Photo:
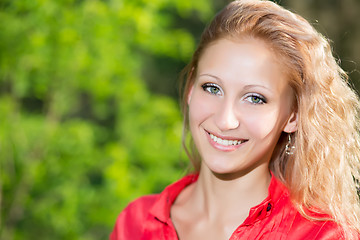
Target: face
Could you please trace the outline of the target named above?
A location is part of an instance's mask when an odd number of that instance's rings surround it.
[[[286,75],[282,70],[281,63],[277,62],[277,57],[263,41],[252,39],[237,41],[222,39],[210,44],[201,57],[199,62],[195,81],[188,96],[189,116],[189,124],[194,141],[202,159],[202,168],[207,168],[218,174],[237,173],[254,170],[259,166],[263,166],[267,168],[274,149],[282,132],[292,132],[296,130],[297,122],[296,114],[293,110],[294,94],[288,83]]]

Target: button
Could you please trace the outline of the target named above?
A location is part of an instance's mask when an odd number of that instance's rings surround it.
[[[268,203],[267,210],[266,208],[267,212],[271,210],[272,207],[271,203]]]

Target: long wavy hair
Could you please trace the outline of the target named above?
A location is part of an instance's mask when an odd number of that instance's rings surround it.
[[[182,86],[181,103],[184,116],[184,132],[183,143],[196,172],[200,169],[200,157],[189,133],[187,95],[195,80],[199,60],[209,44],[223,38],[237,39],[245,37],[250,37],[264,40],[281,61],[288,76],[288,80],[295,93],[296,101],[295,106],[298,112],[298,130],[291,135],[292,143],[296,149],[293,155],[289,155],[284,152],[287,137],[284,132],[280,138],[269,165],[270,170],[288,187],[292,201],[303,216],[313,220],[322,220],[309,212],[316,211],[327,214],[331,220],[338,222],[340,226],[353,228],[360,233],[360,208],[358,192],[359,186],[360,155],[359,118],[360,106],[358,97],[349,85],[348,77],[344,71],[340,68],[332,54],[330,45],[326,38],[319,33],[302,17],[289,11],[270,1],[247,0],[233,1],[216,15],[208,27],[204,30],[199,44],[190,63],[184,70]]]

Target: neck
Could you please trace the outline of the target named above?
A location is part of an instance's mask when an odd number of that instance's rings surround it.
[[[268,195],[268,187],[270,183],[271,176],[268,169],[268,166],[264,164],[259,166],[256,168],[245,174],[237,174],[236,176],[233,174],[216,174],[210,171],[206,166],[202,166],[197,183],[194,189],[194,196],[193,200],[200,206],[201,210],[210,221],[215,220],[219,221],[220,220],[227,221],[235,218],[244,220],[247,216],[250,208],[262,202]]]

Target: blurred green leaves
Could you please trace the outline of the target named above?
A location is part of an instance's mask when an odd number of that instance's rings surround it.
[[[0,202],[1,206],[0,239],[107,239],[118,214],[127,203],[139,195],[161,191],[166,185],[182,176],[185,163],[180,143],[182,122],[177,102],[170,97],[149,92],[144,79],[146,61],[152,56],[164,57],[185,63],[190,57],[195,45],[194,37],[186,29],[176,26],[176,20],[183,18],[195,18],[205,21],[214,12],[207,1],[169,0],[146,1],[140,0],[87,0],[16,0],[0,2],[0,117]]]
[[[228,0],[26,0],[0,0],[0,239],[74,239],[78,240],[107,239],[119,212],[137,196],[161,191],[166,185],[181,177],[187,164],[180,144],[182,123],[178,105],[172,96],[176,95],[176,79],[180,70],[190,58],[200,34],[205,24],[218,8],[223,7]],[[326,23],[329,37],[336,43],[335,49],[343,61],[345,69],[352,74],[352,80],[358,80],[359,72],[353,61],[359,61],[359,22],[353,17],[360,5],[357,0],[335,1],[299,1],[285,0],[280,3],[307,15],[311,22],[319,22],[316,26],[321,31]]]

